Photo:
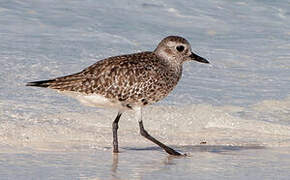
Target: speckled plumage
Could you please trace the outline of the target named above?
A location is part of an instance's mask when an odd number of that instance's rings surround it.
[[[117,135],[118,123],[121,116],[124,110],[133,109],[137,114],[141,135],[164,149],[168,154],[175,155],[181,155],[180,153],[158,141],[149,134],[144,128],[142,121],[142,107],[146,105],[151,104],[160,100],[167,96],[174,88],[182,75],[182,66],[185,61],[193,60],[204,63],[209,63],[207,60],[191,52],[190,44],[184,38],[176,36],[170,36],[165,38],[161,41],[153,52],[146,52],[110,57],[97,62],[89,67],[78,73],[53,79],[43,81],[39,81],[27,83],[28,86],[46,87],[57,90],[61,92],[74,97],[84,104],[99,107],[111,107],[118,108],[119,112],[112,125],[113,131],[113,152],[119,152]]]
[[[140,105],[144,105],[156,102],[168,95],[168,94],[176,85],[181,75],[181,66],[176,69],[170,66],[170,64],[165,61],[160,59],[152,52],[143,52],[134,54],[111,57],[98,62],[79,73],[54,79],[47,83],[48,87],[54,89],[61,91],[73,91],[89,95],[90,94],[99,94],[113,101],[119,101],[126,106]]]
[[[174,88],[177,84],[182,74],[182,65],[185,59],[173,50],[166,46],[176,46],[176,44],[182,44],[187,47],[183,52],[187,54],[191,53],[189,43],[183,38],[175,36],[169,36],[160,42],[158,46],[154,52],[146,52],[110,57],[97,62],[89,67],[78,73],[45,81],[41,81],[29,83],[28,85],[36,85],[56,89],[63,92],[77,92],[86,95],[90,95],[95,94],[100,95],[108,99],[113,103],[117,102],[128,108],[135,106],[142,106],[156,102],[167,96]]]

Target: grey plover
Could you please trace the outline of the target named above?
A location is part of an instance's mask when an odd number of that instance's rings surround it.
[[[144,128],[142,120],[142,108],[147,105],[154,103],[164,98],[174,89],[182,75],[182,66],[184,62],[193,60],[203,63],[209,63],[207,60],[195,54],[191,50],[191,46],[187,40],[178,36],[168,36],[161,41],[153,52],[143,52],[110,57],[99,61],[78,73],[52,79],[40,81],[30,82],[25,85],[30,86],[36,86],[54,89],[73,97],[86,105],[101,107],[112,107],[119,110],[117,116],[112,124],[113,138],[113,152],[118,154],[118,140],[117,133],[119,120],[123,112],[127,110],[134,110],[137,116],[141,135],[159,146],[170,155],[182,155],[182,154],[160,142],[150,135]]]

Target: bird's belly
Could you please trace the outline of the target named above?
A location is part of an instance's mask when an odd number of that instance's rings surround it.
[[[115,100],[109,99],[101,95],[97,94],[84,94],[76,92],[61,92],[64,93],[66,95],[74,98],[81,102],[83,105],[96,107],[107,108],[111,108],[118,109],[120,110],[125,108],[119,101]]]

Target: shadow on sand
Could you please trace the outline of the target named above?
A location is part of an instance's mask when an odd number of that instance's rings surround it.
[[[237,146],[232,145],[188,145],[184,146],[169,146],[179,151],[186,153],[202,152],[219,153],[233,152],[238,151],[256,149],[265,149],[265,147],[264,146],[256,145]],[[152,146],[143,148],[128,147],[124,147],[123,149],[135,151],[163,151],[160,147]]]

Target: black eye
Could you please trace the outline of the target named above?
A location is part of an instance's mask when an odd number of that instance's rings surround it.
[[[184,50],[184,46],[181,45],[176,47],[177,51],[182,52]]]

